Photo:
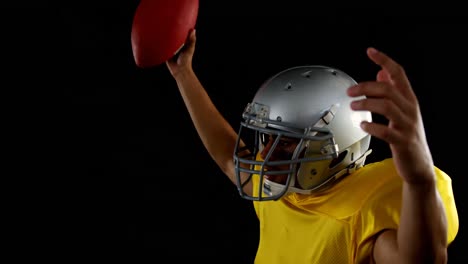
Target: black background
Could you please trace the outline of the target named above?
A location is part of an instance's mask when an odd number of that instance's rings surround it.
[[[258,241],[258,224],[251,203],[241,199],[233,186],[215,165],[199,140],[176,86],[165,65],[147,69],[136,68],[132,55],[130,36],[133,16],[139,1],[123,1],[110,4],[29,6],[4,9],[4,54],[9,63],[4,75],[14,79],[6,86],[23,95],[10,111],[25,115],[14,123],[25,125],[20,142],[34,147],[24,154],[42,166],[36,166],[22,161],[22,166],[32,169],[38,176],[21,182],[20,189],[27,185],[34,197],[25,196],[23,208],[32,210],[23,227],[38,235],[25,244],[34,248],[45,247],[40,253],[43,257],[69,261],[77,259],[137,263],[160,263],[168,262],[252,263]],[[365,55],[367,46],[373,46],[387,53],[404,66],[420,102],[429,143],[436,165],[451,176],[460,219],[460,229],[456,239],[449,249],[449,263],[465,263],[468,259],[463,251],[466,238],[464,202],[466,118],[466,17],[457,8],[410,11],[386,7],[363,8],[296,4],[253,6],[246,1],[227,3],[223,6],[201,0],[197,24],[197,43],[193,67],[216,105],[236,130],[243,109],[261,83],[273,74],[288,67],[306,64],[323,64],[341,69],[360,81],[373,79],[378,69]],[[375,138],[372,142],[373,153],[368,162],[379,160],[390,155],[386,145]],[[43,244],[52,237],[53,244]]]

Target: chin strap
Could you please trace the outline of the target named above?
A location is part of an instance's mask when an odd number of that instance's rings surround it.
[[[364,166],[366,158],[372,151],[372,149],[369,149],[360,157],[353,163],[352,163],[349,165],[344,169],[334,175],[335,176],[330,178],[333,178],[338,179],[343,176],[346,175],[350,174],[354,172],[358,169]]]

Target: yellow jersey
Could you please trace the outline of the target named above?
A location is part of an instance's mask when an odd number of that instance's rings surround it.
[[[393,160],[389,158],[379,162],[368,164],[343,179],[328,189],[315,195],[306,195],[291,193],[276,201],[254,202],[254,207],[260,222],[260,240],[254,264],[320,264],[369,263],[376,235],[384,229],[397,229],[400,218],[402,187],[402,180],[397,173],[393,164]],[[453,241],[458,231],[458,216],[455,204],[450,177],[435,166],[437,178],[437,187],[445,206],[448,222],[448,244]],[[258,190],[258,174],[254,184],[254,190]]]

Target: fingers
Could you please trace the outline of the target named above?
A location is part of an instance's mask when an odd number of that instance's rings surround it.
[[[170,65],[171,64],[181,64],[185,62],[190,61],[192,56],[193,56],[195,48],[196,36],[195,29],[191,29],[188,34],[185,42],[179,50],[167,61],[166,60],[166,64]]]
[[[388,120],[392,120],[395,124],[400,124],[404,122],[403,117],[406,116],[402,113],[401,108],[397,107],[393,101],[385,99],[378,98],[372,98],[370,99],[356,100],[351,103],[351,109],[358,111],[361,110],[365,110],[385,116]]]
[[[419,109],[418,102],[403,68],[392,59],[385,54],[371,47],[367,51],[369,58],[382,68],[377,74],[376,81],[361,82],[351,87],[347,91],[348,95],[352,97],[366,97],[351,102],[351,109],[358,111],[369,111],[384,116],[389,120],[389,124],[385,125],[371,122],[363,122],[361,126],[363,130],[376,137],[382,139],[390,144],[396,144],[399,142],[405,142],[405,137],[412,135],[414,128],[414,124],[418,123],[419,117]]]
[[[415,97],[413,92],[409,81],[407,77],[404,69],[396,62],[391,58],[384,53],[379,51],[371,47],[367,49],[367,54],[370,59],[375,63],[381,67],[383,71],[378,73],[378,80],[386,81],[390,81],[398,90],[406,96]]]
[[[382,69],[378,72],[376,80],[380,82],[385,82],[392,83],[392,81],[391,81],[389,73]]]
[[[387,125],[370,122],[365,121],[361,123],[361,128],[368,133],[380,139],[381,139],[389,144],[393,144],[407,141],[405,137],[405,135],[402,130],[392,129],[390,129]]]
[[[367,98],[352,104],[352,107],[356,110],[366,110],[383,115],[393,122],[400,123],[399,115],[404,115],[410,118],[417,118],[418,108],[418,102],[403,68],[392,59],[385,54],[373,48],[368,48],[367,53],[370,59],[383,68],[377,73],[377,81],[362,82],[349,88],[347,92],[349,96],[354,97],[364,96]],[[378,100],[369,100],[373,98]]]
[[[192,57],[194,53],[195,49],[196,38],[196,34],[195,29],[192,29],[188,34],[186,41],[180,51],[178,55],[179,56]]]
[[[412,109],[411,105],[414,104],[406,98],[400,93],[396,91],[392,85],[386,82],[362,82],[358,84],[351,87],[347,90],[348,95],[352,97],[365,96],[368,98],[378,98],[386,100],[381,102],[389,101],[392,107],[400,108],[403,113],[410,114],[405,109]],[[372,110],[370,109],[363,109],[358,110]],[[379,113],[385,115],[385,113]]]
[[[196,29],[192,29],[189,33],[187,37],[187,39],[185,44],[186,48],[187,49],[189,53],[193,53],[195,48],[196,38]]]

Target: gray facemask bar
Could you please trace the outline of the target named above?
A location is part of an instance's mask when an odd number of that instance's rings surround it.
[[[329,129],[317,127],[312,127],[302,131],[302,133],[282,131],[250,124],[249,119],[245,122],[242,122],[239,131],[239,136],[236,142],[234,154],[235,172],[238,190],[242,198],[249,200],[259,201],[278,200],[287,192],[293,178],[296,174],[297,164],[307,162],[318,161],[328,159],[332,159],[338,157],[338,148],[334,140],[333,134]],[[271,175],[288,174],[285,187],[279,194],[271,196],[264,196],[263,187],[264,180],[265,166],[270,166],[285,165],[290,164],[289,170],[279,171],[269,171],[268,174]],[[282,137],[298,138],[300,140],[291,158],[287,160],[275,161],[268,161],[281,138]],[[251,155],[247,156],[238,156],[243,150],[239,146],[242,131],[244,127],[255,130],[255,147]],[[310,140],[325,142],[323,151],[324,155],[317,157],[302,158],[297,159],[303,149],[305,142]],[[255,157],[257,156],[259,149],[259,143],[260,133],[264,133],[268,134],[277,135],[276,139],[265,158],[264,161],[257,161]],[[243,191],[243,187],[251,180],[253,174],[259,174],[258,197],[250,196]],[[249,177],[242,183],[240,175],[241,172],[248,173]],[[244,168],[239,165],[248,163],[250,169]],[[271,121],[276,125],[280,123],[269,119],[267,122]],[[254,169],[256,165],[260,166],[259,170]],[[280,126],[284,126],[283,122]],[[266,120],[261,121],[266,123]],[[317,134],[322,135],[317,137]]]

